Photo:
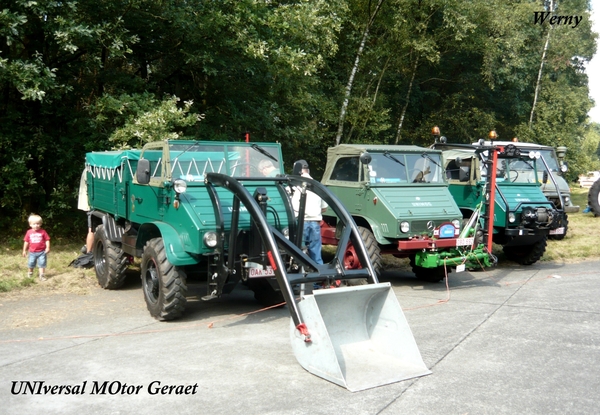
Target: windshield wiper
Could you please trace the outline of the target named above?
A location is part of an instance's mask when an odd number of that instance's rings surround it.
[[[426,158],[435,164],[439,167],[441,167],[441,165],[439,164],[432,158],[427,154],[422,152],[421,157]]]
[[[275,161],[276,162],[278,162],[278,160],[268,152],[256,144],[252,144],[251,147],[252,148],[257,151]]]
[[[386,151],[382,154],[386,157],[393,160],[394,161],[405,167],[405,164],[403,163],[395,157],[390,153],[388,152],[390,151]]]
[[[182,155],[194,147],[199,144],[199,141],[196,141],[189,146],[172,160],[174,161],[172,162],[176,162],[181,155]]]

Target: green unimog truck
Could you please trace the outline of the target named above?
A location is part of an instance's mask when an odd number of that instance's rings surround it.
[[[565,230],[561,233],[551,233],[549,237],[552,239],[561,240],[566,237],[568,230],[568,214],[578,212],[581,208],[572,202],[570,186],[565,179],[565,174],[568,170],[568,165],[565,159],[567,148],[563,146],[555,148],[551,146],[542,145],[534,143],[528,143],[517,141],[494,141],[492,145],[500,146],[513,145],[520,150],[521,153],[528,154],[533,151],[540,154],[540,156],[536,165],[537,180],[541,183],[541,189],[547,199],[551,201],[557,210],[565,212],[560,226]],[[533,170],[527,167],[523,170],[519,171],[515,181],[529,183],[535,181]],[[488,146],[492,144],[489,140],[482,143]],[[480,145],[479,141],[472,145]]]
[[[451,192],[465,219],[471,217],[475,211],[481,210],[485,213],[484,205],[493,203],[493,218],[480,214],[482,232],[486,234],[479,236],[484,240],[488,237],[501,246],[507,258],[523,265],[530,265],[538,261],[545,252],[548,236],[553,235],[563,235],[566,227],[566,215],[561,209],[557,209],[554,203],[548,200],[541,189],[541,182],[537,178],[543,175],[545,183],[549,179],[547,174],[537,174],[546,170],[540,159],[540,153],[534,150],[523,152],[513,144],[502,145],[488,144],[483,140],[478,145],[439,143],[434,144],[435,148],[444,149],[443,154],[445,173],[449,180]],[[555,181],[556,192],[560,194]],[[493,195],[490,189],[494,186]]]
[[[364,144],[343,144],[328,149],[326,168],[321,182],[342,202],[357,224],[376,272],[381,269],[381,255],[388,254],[403,258],[409,258],[414,273],[420,279],[433,282],[442,280],[450,267],[475,268],[491,266],[490,257],[483,246],[474,245],[474,238],[467,229],[461,233],[463,215],[449,192],[440,151],[415,146]],[[339,224],[333,212],[328,210],[323,214],[322,239],[324,244],[339,245]],[[344,255],[344,266],[349,269],[358,267],[353,247],[349,244]]]
[[[99,285],[107,289],[117,289],[124,283],[126,269],[132,258],[141,258],[142,291],[150,314],[160,320],[170,320],[181,316],[185,307],[189,280],[207,287],[202,300],[208,301],[230,292],[237,286],[247,286],[264,305],[286,305],[291,315],[289,334],[296,359],[307,371],[355,391],[429,374],[390,283],[379,283],[358,228],[344,207],[327,188],[315,180],[298,176],[276,174],[284,171],[281,147],[277,143],[215,142],[173,140],[146,144],[143,149],[87,153],[85,175],[90,225],[94,230],[93,260]],[[326,264],[317,264],[302,249],[303,214],[308,190],[315,193],[327,202],[338,223],[340,246]],[[358,266],[350,270],[342,266],[346,245],[354,246]],[[311,291],[314,283],[323,288],[355,280],[368,281],[368,285],[355,285]],[[294,215],[290,195],[291,190],[301,193],[298,218]]]

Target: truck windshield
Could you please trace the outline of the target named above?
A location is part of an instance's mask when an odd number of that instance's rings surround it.
[[[542,175],[546,168],[544,164],[541,160],[524,159],[522,160],[514,160],[509,163],[509,167],[514,173],[510,180],[513,182],[523,182],[532,183],[538,181],[541,181]],[[559,168],[558,161],[554,151],[550,149],[546,150],[538,150],[551,171],[552,172],[558,172]],[[536,179],[536,171],[537,173],[537,181]],[[535,165],[535,171],[534,168],[534,163]]]
[[[261,152],[248,145],[231,145],[196,143],[173,143],[169,147],[172,177],[179,178],[189,181],[203,181],[205,173],[220,173],[240,177],[274,177],[282,171],[279,154],[278,147],[261,147]]]
[[[540,152],[542,156],[548,165],[551,171],[556,172],[557,172],[561,169],[559,169],[559,164],[555,153],[554,150],[546,149],[548,150],[540,150]],[[542,168],[539,166],[538,164],[538,168]],[[539,163],[542,164],[544,163]]]
[[[523,158],[505,159],[499,159],[496,173],[497,181],[521,182],[526,183],[533,183],[537,182],[537,177],[535,173],[537,170],[539,174],[540,165],[543,172],[543,163],[536,160],[522,157]]]
[[[409,154],[385,152],[383,153],[371,153],[372,159],[368,166],[370,182],[383,184],[390,183],[443,183],[444,181],[441,171],[441,162],[440,155],[436,153],[427,154],[427,157],[417,154],[407,153]]]

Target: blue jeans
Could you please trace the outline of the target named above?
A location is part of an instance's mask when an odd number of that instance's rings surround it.
[[[40,252],[29,252],[28,261],[28,268],[34,268],[37,262],[38,267],[41,268],[46,268],[47,260],[46,254],[44,250]]]
[[[321,239],[320,227],[320,223],[316,221],[305,221],[304,224],[304,228],[303,239],[307,247],[309,257],[314,260],[318,264],[323,264],[321,253],[322,244]]]

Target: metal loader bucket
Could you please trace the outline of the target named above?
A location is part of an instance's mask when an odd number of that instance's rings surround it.
[[[411,331],[396,297],[389,283],[374,284],[330,289],[317,290],[311,295],[305,295],[298,305],[302,318],[311,336],[311,342],[306,342],[292,321],[290,335],[293,350],[298,361],[307,371],[346,388],[353,392],[429,374],[430,372],[423,361]]]

